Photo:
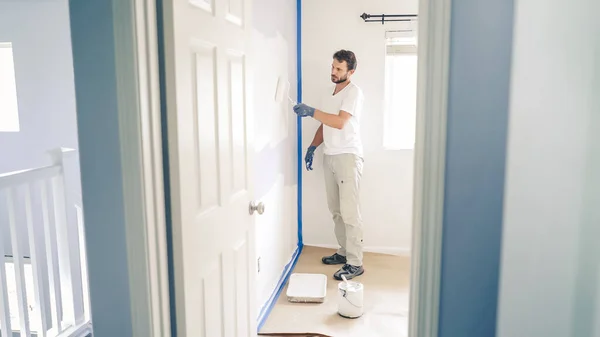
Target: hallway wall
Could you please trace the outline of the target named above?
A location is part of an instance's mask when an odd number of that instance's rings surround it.
[[[86,245],[88,256],[88,268],[91,309],[93,320],[94,336],[133,336],[133,325],[135,321],[131,300],[129,260],[126,238],[127,224],[124,206],[124,184],[122,177],[121,139],[119,133],[117,78],[115,62],[115,42],[114,23],[116,19],[114,9],[116,2],[120,0],[108,1],[70,1],[69,4],[76,89],[78,127],[84,137],[79,137],[82,187],[87,193],[83,195],[85,214]]]
[[[513,0],[464,0],[452,1],[451,14],[450,50],[445,183],[445,197],[442,248],[442,261],[439,318],[439,337],[476,336],[495,337],[504,190],[504,179],[509,101],[513,20]]]
[[[275,93],[279,76],[290,81],[290,97],[296,99],[297,90],[296,57],[296,0],[253,0],[254,93],[254,103],[256,150],[254,171],[256,199],[265,203],[265,214],[256,217],[256,237],[257,257],[260,261],[260,269],[257,280],[257,303],[259,311],[276,287],[285,266],[289,261],[297,245],[297,143],[296,118],[287,99],[280,103],[275,102]]]
[[[566,336],[593,337],[600,336],[600,192],[600,54],[600,21],[596,18],[600,10],[600,3],[596,0],[577,0],[566,2],[549,2],[542,0],[515,0],[515,28],[509,130],[506,186],[497,337],[531,336],[560,337]],[[563,17],[578,18],[568,25],[555,25]]]

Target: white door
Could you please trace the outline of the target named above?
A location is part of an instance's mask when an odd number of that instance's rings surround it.
[[[178,337],[211,337],[256,336],[255,282],[256,276],[254,217],[248,210],[253,196],[252,172],[253,136],[251,112],[252,102],[249,53],[251,4],[249,0],[164,0],[165,61],[171,194],[177,327]]]

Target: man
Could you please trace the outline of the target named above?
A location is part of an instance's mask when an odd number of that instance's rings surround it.
[[[357,85],[351,82],[351,78],[356,69],[357,61],[353,51],[341,50],[334,54],[331,70],[331,81],[335,84],[335,88],[324,93],[320,109],[316,109],[305,104],[301,103],[294,106],[294,110],[297,115],[303,117],[309,116],[321,122],[311,145],[308,149],[305,159],[307,170],[311,170],[315,150],[324,142],[324,162],[325,180],[328,205],[333,217],[335,225],[334,231],[340,247],[336,253],[322,258],[322,262],[329,265],[344,264],[334,275],[334,279],[341,280],[343,275],[349,280],[364,273],[363,263],[363,240],[362,221],[359,206],[359,192],[363,166],[363,149],[360,136],[359,121],[364,99],[362,91]]]

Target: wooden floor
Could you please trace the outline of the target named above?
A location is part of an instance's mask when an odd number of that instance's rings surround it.
[[[259,334],[268,333],[280,333],[281,337],[288,333],[302,333],[306,336],[359,337],[387,337],[394,336],[407,337],[408,318],[410,258],[406,256],[396,256],[379,254],[365,253],[364,260],[365,275],[353,279],[364,284],[364,315],[357,319],[349,319],[343,318],[337,314],[337,287],[339,282],[333,278],[333,274],[341,266],[329,266],[321,264],[321,257],[332,254],[333,250],[305,246],[294,272],[301,273],[321,273],[328,276],[327,291],[327,296],[323,304],[292,303],[287,301],[286,293],[287,287],[283,290],[279,299],[261,330]]]

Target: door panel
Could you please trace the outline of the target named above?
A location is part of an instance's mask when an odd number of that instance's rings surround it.
[[[244,11],[243,13],[244,5],[244,0],[228,0],[228,6],[227,19],[231,22],[238,25],[242,26],[244,23]]]
[[[196,169],[195,175],[198,179],[199,207],[201,211],[211,209],[218,206],[220,202],[220,173],[218,149],[214,144],[218,144],[217,133],[215,127],[218,116],[216,97],[217,90],[216,85],[217,72],[216,61],[216,48],[206,43],[197,42],[192,46],[193,55],[192,74],[194,74],[193,80],[195,85],[193,98],[194,102],[194,139],[198,141],[194,150]]]
[[[228,52],[229,74],[230,121],[231,125],[230,132],[231,141],[230,152],[232,167],[237,169],[232,171],[232,191],[234,196],[247,191],[247,167],[246,159],[247,155],[246,151],[247,147],[246,140],[244,107],[245,105],[245,95],[244,86],[245,62],[242,55],[234,52]]]
[[[177,327],[179,337],[255,336],[256,332],[254,216],[249,214],[248,208],[253,196],[252,171],[253,140],[251,101],[251,59],[248,54],[250,39],[247,10],[251,7],[248,0],[193,0],[165,0],[164,14],[165,58],[171,198]]]

